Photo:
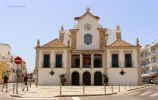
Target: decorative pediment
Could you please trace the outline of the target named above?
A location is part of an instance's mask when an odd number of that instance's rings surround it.
[[[120,47],[124,46],[133,47],[135,45],[131,45],[131,44],[126,42],[126,41],[120,39],[118,40],[117,40],[110,45],[108,46],[117,46],[119,47],[122,46]]]
[[[88,15],[89,15],[96,19],[97,20],[101,19],[99,17],[94,15],[89,11],[90,9],[91,8],[87,9],[85,10],[87,10],[86,13],[85,13],[81,16],[80,17],[76,17],[73,19],[78,20],[79,20]]]
[[[62,42],[62,41],[57,38],[44,45],[41,47],[52,48],[62,48],[67,46]]]

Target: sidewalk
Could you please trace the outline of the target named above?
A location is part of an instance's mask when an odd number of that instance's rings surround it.
[[[88,86],[82,87],[84,86],[62,86],[61,89],[61,93],[60,90],[60,86],[39,86],[37,87],[33,85],[32,86],[30,89],[29,87],[29,91],[23,91],[20,89],[19,88],[19,93],[18,95],[14,94],[11,91],[10,94],[12,96],[26,98],[49,98],[61,96],[80,96],[93,95],[91,96],[100,95],[108,95],[115,94],[119,92],[124,92],[129,91],[135,89],[142,88],[145,86],[120,86],[120,89],[119,86],[105,86],[107,87],[101,86]],[[106,91],[105,89],[106,87]]]

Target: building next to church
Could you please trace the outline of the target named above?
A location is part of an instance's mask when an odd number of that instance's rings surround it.
[[[158,40],[156,41],[155,41],[150,44],[143,46],[140,51],[141,51],[141,61],[142,71],[142,75],[144,78],[147,77],[152,77],[150,78],[158,77]]]
[[[8,75],[10,75],[9,71],[10,73],[10,66],[7,62],[3,61],[0,60],[0,84],[3,83],[3,79],[4,75],[10,76]]]
[[[36,63],[35,68],[37,72],[37,85],[61,85],[60,79],[60,75],[64,75],[66,79],[66,85],[104,85],[104,77],[107,76],[109,85],[113,84],[114,85],[122,85],[137,84],[141,83],[141,76],[140,53],[140,48],[139,41],[140,40],[136,39],[136,43],[137,44],[133,45],[125,41],[121,37],[121,33],[120,26],[118,26],[113,30],[108,29],[102,26],[99,22],[100,18],[96,16],[91,13],[89,8],[87,8],[85,13],[81,16],[73,18],[77,23],[75,26],[68,30],[64,30],[64,27],[62,26],[59,32],[59,37],[49,42],[44,45],[40,45],[40,40],[37,41],[36,52]]]
[[[3,79],[3,77],[6,73],[9,77],[9,81],[13,81],[12,76],[13,75],[12,70],[13,69],[12,62],[11,50],[11,46],[9,44],[1,43],[0,44],[0,61],[1,65],[0,66],[1,68],[0,69],[1,79]]]
[[[18,56],[16,56],[11,53],[12,51],[11,46],[9,44],[1,43],[0,42],[0,82],[2,82],[1,79],[3,79],[3,77],[5,74],[8,75],[9,79],[9,83],[10,82],[16,81],[17,76],[16,72],[17,68],[17,66],[14,62],[14,59]],[[20,77],[25,75],[27,72],[26,62],[23,60],[21,64],[19,65],[18,69],[19,75]]]

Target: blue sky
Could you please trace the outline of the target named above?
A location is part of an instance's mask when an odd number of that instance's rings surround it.
[[[100,16],[100,22],[105,28],[115,29],[116,24],[121,26],[122,34],[123,39],[130,43],[135,44],[136,38],[139,37],[141,45],[148,44],[158,39],[158,31],[157,33],[158,25],[158,0],[0,0],[0,43],[7,43],[11,45],[13,54],[21,56],[27,63],[28,70],[31,71],[33,70],[35,63],[35,48],[37,39],[39,38],[42,44],[44,44],[57,37],[58,37],[58,32],[62,24],[66,30],[72,28],[75,22],[73,17],[79,16],[85,13],[85,9],[87,6],[91,8],[91,12],[95,15]]]

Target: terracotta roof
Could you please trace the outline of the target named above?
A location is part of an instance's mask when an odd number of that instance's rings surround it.
[[[119,39],[117,40],[110,45],[108,46],[126,46],[131,47],[129,46],[133,46],[135,45],[131,45],[131,44],[126,42],[126,41]]]
[[[59,48],[66,47],[66,46],[62,41],[57,38],[53,40],[42,46],[41,47],[55,48]]]
[[[86,13],[79,17],[76,17],[73,19],[78,20],[79,20],[84,17],[84,16],[89,15],[93,17],[98,20],[101,19],[97,16],[94,16],[93,14],[88,11]]]

